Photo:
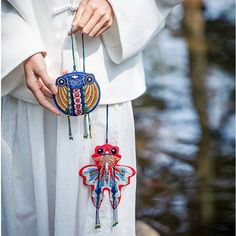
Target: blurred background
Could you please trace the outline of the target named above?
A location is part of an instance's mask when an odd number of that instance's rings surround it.
[[[234,0],[185,0],[184,4],[174,9],[167,22],[167,28],[154,38],[145,51],[144,58],[148,90],[145,95],[134,101],[134,109],[136,126],[138,170],[137,207],[137,219],[146,222],[154,228],[163,236],[206,236],[233,236],[235,219],[234,212],[235,138],[235,106],[234,102],[235,88],[234,76],[235,72],[235,37],[235,4]]]

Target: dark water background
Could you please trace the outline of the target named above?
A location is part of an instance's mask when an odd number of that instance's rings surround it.
[[[234,95],[235,91],[234,72],[234,54],[235,50],[234,33],[234,0],[206,0],[200,9],[196,10],[195,19],[193,12],[188,10],[188,5],[176,8],[168,20],[167,28],[152,41],[145,51],[144,57],[148,89],[146,94],[134,102],[134,108],[136,125],[138,170],[137,208],[137,218],[146,222],[154,227],[161,235],[202,236],[234,235],[235,209],[234,201],[235,149],[235,112]],[[190,20],[192,25],[200,15],[200,26],[196,22],[196,31],[187,25]]]

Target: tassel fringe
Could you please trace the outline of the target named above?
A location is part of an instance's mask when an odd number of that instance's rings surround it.
[[[95,229],[100,228],[101,227],[100,223],[99,212],[99,208],[96,208],[96,216]]]
[[[91,119],[89,114],[88,113],[88,117],[89,131],[89,138],[92,139],[91,128]]]
[[[88,137],[88,133],[87,120],[87,115],[84,115],[84,120],[83,121],[84,125],[83,123],[84,129],[84,138],[87,139]]]
[[[71,125],[70,116],[69,115],[67,116],[68,120],[68,129],[69,139],[72,140],[73,140],[72,131]]]
[[[89,136],[90,139],[92,139],[91,128],[91,119],[89,114],[85,114],[87,115],[84,115],[84,122],[83,120],[84,126],[84,137],[86,140]]]
[[[118,223],[118,215],[117,208],[113,208],[113,227],[115,227]]]

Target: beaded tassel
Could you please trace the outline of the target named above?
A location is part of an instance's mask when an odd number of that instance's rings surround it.
[[[84,117],[83,123],[85,124],[83,124],[84,128],[84,137],[86,140],[89,136],[90,139],[92,139],[91,128],[91,119],[89,114],[88,114],[84,115]]]
[[[71,126],[70,115],[67,116],[68,120],[68,124],[69,134],[69,139],[72,140],[73,140],[72,131]]]
[[[117,208],[116,208],[114,209],[113,210],[113,227],[115,227],[118,223],[118,217]]]
[[[113,227],[115,227],[118,223],[118,216],[117,207],[117,203],[115,195],[116,191],[116,177],[115,168],[113,168],[113,185],[111,190],[113,202],[112,201],[113,209]]]
[[[73,140],[72,131],[70,117],[70,111],[71,107],[70,100],[70,90],[68,86],[67,93],[67,107],[66,112],[67,112],[68,128],[69,140]],[[68,79],[67,80],[67,84],[69,84]]]
[[[98,170],[98,183],[96,192],[97,192],[96,207],[96,216],[95,225],[95,229],[98,228],[102,227],[101,226],[100,224],[99,209],[100,208],[99,203],[101,190],[100,183],[100,167]]]
[[[91,121],[90,114],[88,114],[88,118],[89,130],[89,138],[92,139],[92,136],[91,129],[92,131],[91,126]]]
[[[99,212],[99,208],[96,208],[96,216],[95,229],[100,228],[101,227],[100,223]]]
[[[83,136],[86,140],[88,137],[88,133],[87,120],[87,115],[84,115],[84,119],[83,117],[84,120],[83,121],[84,125],[83,123],[84,129],[84,136]]]

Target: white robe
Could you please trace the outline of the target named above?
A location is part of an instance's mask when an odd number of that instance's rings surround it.
[[[95,213],[96,209],[91,201],[89,188],[82,183],[82,179],[77,172],[84,166],[93,162],[91,156],[94,152],[95,146],[105,144],[105,127],[106,115],[105,106],[101,106],[91,114],[93,139],[83,140],[83,117],[72,117],[72,128],[74,140],[69,142],[68,137],[67,121],[63,115],[57,118],[37,105],[25,102],[9,96],[4,96],[2,104],[2,118],[2,207],[2,224],[3,236],[53,236],[84,236],[103,235],[116,236],[120,235],[127,236],[135,235],[135,198],[136,176],[131,178],[131,183],[122,189],[122,199],[118,208],[119,224],[112,229],[112,209],[106,193],[100,211],[101,229],[95,229]],[[134,128],[131,102],[111,105],[109,109],[109,143],[119,146],[122,157],[119,164],[128,165],[136,169]],[[7,113],[9,106],[11,110]]]
[[[122,157],[120,164],[129,165],[136,169],[134,125],[131,100],[141,95],[145,90],[145,84],[141,52],[145,46],[164,24],[164,19],[173,7],[180,0],[158,0],[156,4],[155,0],[137,0],[124,1],[110,0],[116,16],[116,20],[113,26],[100,38],[92,38],[86,37],[86,51],[87,71],[94,73],[101,86],[102,91],[101,105],[91,114],[93,140],[83,140],[83,126],[81,117],[72,118],[72,125],[74,140],[69,142],[67,131],[67,121],[65,116],[55,117],[38,105],[31,93],[25,87],[22,64],[23,60],[37,52],[45,52],[49,73],[54,77],[59,76],[61,69],[71,69],[70,43],[66,34],[68,30],[73,16],[69,11],[64,11],[52,16],[53,10],[61,9],[69,3],[65,0],[46,1],[26,0],[10,0],[11,5],[4,0],[2,4],[2,41],[2,94],[6,95],[2,101],[2,226],[3,236],[54,236],[90,236],[95,235],[120,236],[135,236],[135,200],[136,176],[131,178],[131,184],[123,189],[121,202],[118,207],[119,223],[116,227],[112,229],[112,209],[106,194],[101,209],[101,229],[94,229],[95,217],[95,208],[92,203],[88,186],[83,185],[78,173],[79,169],[86,164],[93,163],[91,156],[96,145],[102,145],[105,141],[105,108],[102,104],[110,104],[110,120],[109,131],[110,143],[119,146]],[[78,48],[77,59],[81,50],[80,39],[78,34],[77,44]]]

